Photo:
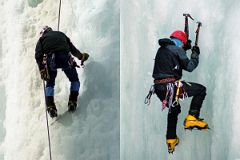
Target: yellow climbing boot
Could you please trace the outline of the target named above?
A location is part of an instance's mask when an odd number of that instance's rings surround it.
[[[175,145],[176,147],[179,143],[179,138],[178,137],[174,139],[167,139],[166,142],[168,147],[168,151],[169,153],[173,153],[175,149]]]
[[[195,117],[191,115],[188,115],[185,119],[184,124],[184,128],[187,129],[191,129],[196,128],[200,130],[205,130],[209,129],[207,122],[203,121],[203,119],[200,119]]]

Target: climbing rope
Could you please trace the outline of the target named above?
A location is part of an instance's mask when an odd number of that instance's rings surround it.
[[[47,107],[46,94],[46,89],[45,82],[43,79],[44,94],[45,100],[45,104],[46,118],[47,128],[48,138],[49,150],[49,154],[50,160],[52,160],[51,145],[50,131],[49,127],[49,123],[47,111]],[[59,32],[60,20],[61,6],[61,0],[60,0],[59,5],[58,21],[58,30]]]
[[[49,125],[47,112],[47,108],[46,93],[46,89],[44,79],[43,81],[44,92],[45,100],[45,107],[46,115],[47,129],[48,136],[49,148],[49,152],[50,160],[52,160],[51,149],[51,143],[50,134]]]
[[[59,30],[60,22],[60,18],[61,14],[60,16],[61,10],[61,0],[60,0],[59,4],[59,8],[58,21],[58,32]]]

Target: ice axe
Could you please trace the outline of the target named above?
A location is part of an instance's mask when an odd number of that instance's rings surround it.
[[[189,28],[188,21],[188,17],[193,20],[194,20],[189,13],[184,13],[183,16],[185,16],[185,26],[184,31],[186,35],[187,39],[188,41],[189,39]]]
[[[200,28],[202,25],[202,23],[198,21],[197,24],[198,24],[197,28],[196,33],[195,46],[198,46],[198,42],[199,36]]]

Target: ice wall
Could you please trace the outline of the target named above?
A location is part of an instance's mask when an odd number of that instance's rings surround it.
[[[119,83],[119,1],[105,0],[94,1],[70,0],[66,1],[62,0],[61,21],[60,30],[66,33],[71,39],[75,46],[84,52],[88,52],[91,56],[84,69],[78,69],[79,76],[81,83],[81,88],[77,112],[73,114],[65,114],[56,122],[50,126],[50,131],[52,143],[52,155],[53,159],[64,160],[78,160],[82,159],[95,160],[102,160],[119,159]],[[1,46],[1,88],[1,95],[6,98],[1,98],[0,139],[1,144],[0,153],[0,159],[9,160],[45,160],[49,158],[45,114],[45,108],[42,83],[34,58],[34,50],[42,26],[47,25],[51,26],[53,29],[57,29],[57,25],[58,7],[59,1],[33,0],[26,1],[22,0],[18,1],[12,0],[4,1],[0,1],[1,24],[0,28],[1,32],[0,38]],[[59,70],[56,81],[55,96],[55,101],[60,114],[66,112],[69,92],[69,82],[63,73]]]
[[[228,1],[220,0],[172,0],[166,1],[160,0],[150,0],[130,1],[122,0],[121,7],[121,97],[121,159],[128,160],[146,160],[167,159],[188,160],[192,159],[199,160],[234,160],[240,158],[240,146],[237,139],[240,131],[238,126],[240,110],[238,105],[239,93],[239,80],[240,74],[238,73],[239,49],[239,23],[237,20],[240,16],[239,8],[240,2],[235,0]],[[193,131],[184,131],[183,126],[183,122],[189,108],[190,100],[186,100],[182,105],[182,112],[179,117],[177,133],[180,139],[180,143],[177,147],[173,155],[168,155],[165,139],[167,114],[167,110],[161,112],[161,104],[156,96],[152,96],[152,102],[150,106],[145,106],[143,102],[152,82],[151,76],[153,67],[153,60],[159,46],[157,42],[159,38],[168,37],[172,31],[179,29],[184,29],[184,20],[183,13],[189,13],[195,18],[203,23],[203,27],[201,29],[199,45],[201,49],[200,62],[198,68],[191,73],[184,72],[183,80],[201,83],[207,87],[207,96],[202,108],[201,115],[209,123],[211,130],[207,132]],[[190,38],[194,41],[196,26],[195,22],[190,22]]]

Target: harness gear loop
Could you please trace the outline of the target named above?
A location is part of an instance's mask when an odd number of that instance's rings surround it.
[[[144,103],[147,105],[150,105],[151,96],[155,93],[154,85],[151,85],[149,92],[145,99]]]

